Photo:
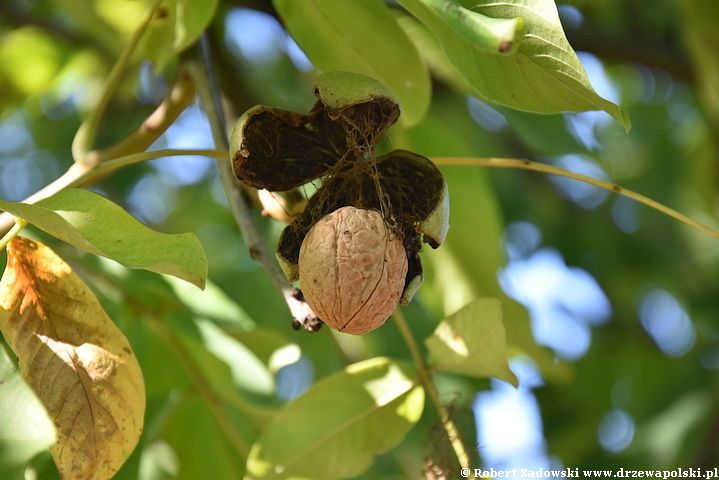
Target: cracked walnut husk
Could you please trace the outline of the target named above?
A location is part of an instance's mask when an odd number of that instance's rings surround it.
[[[314,90],[317,101],[309,113],[303,114],[265,106],[253,107],[240,117],[233,132],[230,152],[233,170],[238,179],[252,187],[274,191],[286,191],[319,179],[321,183],[305,207],[283,231],[277,246],[277,257],[289,281],[299,280],[305,299],[322,320],[333,328],[350,333],[361,334],[378,327],[390,316],[397,303],[407,304],[422,282],[422,268],[419,256],[422,241],[437,249],[444,240],[448,231],[449,200],[446,181],[436,166],[425,157],[405,150],[396,150],[377,158],[374,146],[400,115],[399,105],[383,85],[365,76],[344,72],[327,72],[317,79]],[[319,265],[333,275],[310,275]],[[333,244],[329,239],[332,234],[337,237]],[[383,251],[374,250],[378,244]],[[354,265],[343,269],[340,265]]]

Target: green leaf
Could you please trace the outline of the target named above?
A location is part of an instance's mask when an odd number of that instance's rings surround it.
[[[185,367],[190,375],[196,377],[192,380],[196,382],[199,375],[203,384],[217,395],[218,399],[245,415],[250,422],[259,427],[267,423],[273,412],[270,408],[259,407],[247,401],[244,394],[264,395],[264,399],[274,392],[274,378],[267,368],[255,357],[251,351],[224,333],[209,321],[193,321],[184,315],[172,314],[163,320],[172,332],[174,339],[179,343],[175,345],[176,352],[182,362],[186,362]]]
[[[492,18],[473,11],[451,0],[423,0],[423,3],[445,22],[452,27],[455,32],[462,36],[478,49],[492,54],[513,53],[524,38],[524,18]]]
[[[509,369],[505,333],[502,318],[501,302],[494,298],[484,298],[475,300],[441,322],[434,331],[433,335],[425,340],[432,365],[440,370],[476,377],[492,376],[508,382],[516,387],[519,383],[513,372]]]
[[[547,379],[567,382],[572,373],[567,363],[556,362],[554,354],[534,341],[526,309],[504,294],[498,284],[496,274],[507,263],[500,243],[504,225],[500,208],[486,171],[478,168],[458,167],[445,167],[442,171],[448,183],[450,196],[453,201],[450,213],[450,231],[444,246],[435,250],[429,249],[424,253],[425,281],[421,294],[424,301],[433,304],[438,315],[445,315],[455,311],[476,298],[488,296],[500,298],[504,308],[504,320],[508,344],[512,352],[523,353],[531,357],[541,369]],[[430,156],[444,156],[503,155],[502,151],[495,138],[474,126],[464,108],[464,99],[458,96],[443,97],[443,102],[436,102],[430,114],[416,127],[406,131],[405,137],[396,133],[392,138],[394,146],[422,152]],[[458,116],[457,111],[465,112]]]
[[[397,444],[420,418],[424,404],[424,392],[417,382],[414,365],[385,358],[374,358],[347,367],[344,371],[331,376],[315,384],[309,391],[279,412],[252,448],[248,459],[246,479],[327,478],[337,479],[355,477],[370,467],[375,456],[388,450]]]
[[[216,284],[208,279],[205,288],[201,293],[187,283],[168,276],[166,280],[175,294],[186,307],[197,317],[208,318],[229,327],[241,330],[250,330],[256,327],[255,322],[240,305],[231,298]]]
[[[233,383],[241,389],[258,394],[269,395],[273,394],[275,387],[273,376],[268,367],[247,347],[225,332],[212,322],[205,320],[199,319],[195,321],[198,328],[203,346],[205,351],[215,356],[226,363],[229,367]]]
[[[174,57],[193,43],[209,24],[213,17],[219,0],[194,1],[190,0],[167,0],[158,10],[152,20],[141,44],[141,52],[143,56],[154,62],[157,71],[161,71]]]
[[[180,400],[163,427],[161,434],[162,444],[165,449],[169,448],[174,467],[168,477],[179,480],[214,479],[241,479],[244,470],[241,459],[226,439],[221,427],[203,402],[195,395],[188,395]],[[148,475],[145,478],[154,480],[158,477]]]
[[[428,270],[434,270],[434,283],[441,294],[444,305],[451,305],[450,309],[445,308],[446,314],[478,297],[491,296],[500,298],[505,310],[504,320],[508,344],[512,349],[529,355],[547,377],[559,381],[566,381],[571,375],[568,365],[557,361],[551,351],[536,344],[531,331],[529,316],[525,308],[504,294],[498,284],[496,274],[506,263],[500,240],[503,229],[503,222],[498,204],[485,173],[478,169],[469,169],[465,167],[449,167],[441,169],[449,185],[451,198],[472,199],[464,202],[454,202],[450,214],[451,229],[446,242],[441,249],[427,251]],[[433,284],[428,277],[428,283]],[[448,278],[456,279],[450,282]]]
[[[619,121],[626,129],[630,129],[630,121],[626,113],[616,105],[600,97],[594,90],[578,58],[566,38],[560,22],[555,3],[551,0],[508,0],[500,3],[487,0],[460,0],[460,4],[470,10],[492,18],[501,19],[524,18],[526,34],[517,51],[511,55],[498,55],[489,53],[470,39],[466,32],[462,33],[432,6],[436,0],[400,0],[401,4],[430,29],[442,45],[449,60],[474,88],[477,95],[485,100],[520,110],[541,113],[554,113],[569,111],[603,110]]]
[[[46,410],[33,391],[24,381],[8,356],[4,348],[0,347],[0,478],[8,478],[12,475],[21,473],[28,461],[38,453],[50,447],[56,440],[55,429]]]
[[[0,74],[3,84],[3,90],[9,93],[14,90],[26,97],[42,93],[58,75],[62,66],[64,54],[58,42],[39,28],[29,27],[7,30],[0,45]]]
[[[47,233],[76,247],[114,260],[131,268],[140,268],[177,277],[204,288],[207,272],[207,259],[201,244],[194,234],[165,234],[156,232],[146,227],[117,205],[102,196],[86,190],[67,189],[34,205],[0,200],[0,208],[27,221]]]
[[[298,362],[302,353],[300,347],[275,331],[268,328],[262,328],[246,332],[236,332],[231,335],[253,352],[269,369],[275,375],[282,367]]]
[[[416,124],[427,111],[431,95],[431,88],[429,74],[416,49],[400,27],[391,13],[381,0],[308,0],[300,2],[293,0],[274,0],[274,4],[290,33],[316,66],[324,71],[341,70],[367,75],[385,84],[392,92],[402,107],[402,122],[407,125]]]

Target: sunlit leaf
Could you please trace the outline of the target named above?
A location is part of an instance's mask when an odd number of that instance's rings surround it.
[[[594,90],[579,60],[565,36],[554,1],[550,0],[510,0],[503,2],[461,0],[459,4],[470,10],[492,18],[501,19],[524,18],[525,36],[515,54],[503,55],[488,53],[473,43],[466,34],[462,34],[430,5],[435,0],[400,0],[401,4],[428,27],[440,41],[449,60],[474,88],[477,95],[491,102],[522,110],[540,113],[555,113],[565,111],[604,110],[617,120],[627,129],[630,125],[629,117],[618,106],[600,97]]]
[[[0,410],[0,478],[8,478],[12,475],[23,470],[26,463],[36,454],[50,447],[56,440],[55,429],[46,410],[33,391],[25,382],[3,348],[0,348]]]
[[[401,121],[406,124],[415,124],[425,113],[429,105],[431,90],[429,75],[414,46],[399,26],[389,10],[381,0],[310,0],[299,2],[295,0],[274,0],[274,4],[292,36],[317,67],[325,71],[339,70],[360,73],[371,77],[385,84],[397,98],[403,111]]]
[[[246,479],[322,478],[351,478],[365,471],[372,463],[375,456],[394,447],[420,418],[424,403],[424,392],[417,383],[414,365],[385,358],[374,358],[348,367],[343,371],[317,383],[303,395],[280,411],[252,448],[248,459]]]
[[[238,340],[255,354],[261,361],[267,365],[271,372],[275,374],[283,367],[296,362],[301,358],[301,349],[296,343],[292,342],[276,331],[269,329],[257,329],[246,332],[237,332],[231,335]]]
[[[422,0],[422,4],[429,9],[453,30],[457,34],[464,37],[468,41],[478,50],[493,54],[508,54],[514,52],[523,39],[524,31],[524,21],[523,17],[511,18],[498,18],[488,17],[463,6],[459,2],[444,0]]]
[[[203,291],[199,292],[187,283],[168,276],[166,279],[172,289],[182,303],[187,306],[194,315],[215,320],[235,329],[250,330],[255,327],[255,322],[240,305],[226,294],[217,284],[208,280]]]
[[[0,200],[0,208],[20,217],[49,234],[86,251],[113,259],[127,266],[172,275],[203,288],[207,274],[207,259],[201,244],[194,234],[165,234],[156,232],[146,227],[114,203],[102,196],[86,190],[76,189],[67,189],[34,205]]]
[[[142,55],[155,63],[156,70],[161,71],[178,54],[194,42],[211,21],[219,1],[215,0],[196,1],[190,0],[167,0],[158,10],[152,20],[141,44]]]
[[[436,250],[428,249],[423,253],[426,270],[425,285],[420,292],[424,300],[433,302],[438,315],[448,315],[478,297],[490,296],[502,299],[507,342],[512,353],[522,353],[530,356],[548,378],[555,380],[567,380],[571,373],[565,363],[556,362],[552,352],[536,344],[533,337],[526,309],[504,294],[498,284],[497,274],[506,264],[501,238],[504,224],[495,193],[485,170],[468,167],[445,167],[442,171],[448,183],[452,207],[450,213],[450,230],[444,245]],[[420,125],[392,138],[394,146],[422,152],[429,156],[459,156],[486,155],[501,150],[492,133],[477,128],[463,107],[466,103],[458,97],[453,102],[449,97],[436,104]]]
[[[39,243],[18,236],[8,247],[8,264],[0,284],[0,329],[19,360],[20,372],[46,407],[55,424],[59,440],[50,449],[61,476],[69,478],[110,479],[134,449],[142,430],[145,405],[145,394],[142,374],[127,339],[107,315],[91,291],[53,251]]]
[[[441,322],[434,331],[433,335],[425,340],[432,365],[441,370],[476,377],[492,376],[506,381],[517,387],[518,381],[514,374],[509,368],[507,358],[507,349],[502,314],[501,301],[493,298],[485,298],[475,300]]]
[[[253,355],[251,351],[208,321],[194,321],[186,316],[177,314],[166,317],[163,321],[172,332],[167,337],[175,353],[195,384],[200,383],[226,405],[236,408],[254,424],[259,426],[264,425],[272,414],[272,410],[252,404],[245,400],[245,396],[250,395],[261,396],[265,399],[274,392],[274,379],[266,366]]]
[[[437,275],[437,285],[445,307],[445,313],[455,311],[478,296],[494,296],[501,300],[504,310],[504,321],[507,343],[514,353],[521,352],[531,357],[547,377],[560,381],[567,380],[571,374],[567,364],[556,362],[552,352],[536,344],[532,334],[527,310],[504,293],[499,286],[496,275],[507,264],[501,245],[503,223],[496,199],[483,172],[462,167],[450,167],[442,170],[449,184],[450,195],[454,195],[458,198],[470,198],[472,202],[454,202],[450,218],[451,230],[446,243],[441,249],[427,252],[426,257]]]
[[[474,89],[449,61],[437,39],[425,25],[410,15],[397,15],[397,22],[416,46],[420,54],[422,59],[429,67],[432,75],[440,79],[454,90],[461,93],[472,94]]]
[[[4,34],[2,43],[0,43],[0,85],[9,82],[5,89],[11,86],[18,91],[25,95],[39,94],[52,82],[62,65],[64,54],[59,45],[48,35],[39,29],[31,27],[24,27]]]
[[[199,330],[201,340],[205,350],[225,362],[230,368],[234,384],[246,391],[250,391],[258,394],[269,395],[273,393],[275,387],[273,377],[267,366],[257,358],[251,350],[211,322],[204,320],[196,320],[196,324]]]

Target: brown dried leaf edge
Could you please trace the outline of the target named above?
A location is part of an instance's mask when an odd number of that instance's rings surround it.
[[[45,245],[19,236],[8,245],[8,263],[0,284],[0,329],[18,358],[20,372],[46,407],[57,429],[58,441],[50,450],[62,479],[109,479],[117,472],[134,448],[142,431],[145,406],[145,389],[140,367],[126,338],[108,316],[92,292],[61,258]]]

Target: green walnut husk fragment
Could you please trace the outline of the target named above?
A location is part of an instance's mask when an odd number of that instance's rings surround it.
[[[422,240],[433,248],[440,247],[448,231],[449,201],[446,181],[436,166],[425,157],[405,150],[396,150],[379,157],[375,156],[375,145],[400,115],[400,107],[385,87],[371,78],[347,72],[327,72],[316,80],[314,91],[317,101],[309,113],[302,114],[265,106],[255,106],[241,116],[233,132],[230,152],[233,169],[238,179],[255,188],[273,191],[286,191],[318,179],[322,181],[305,208],[283,231],[277,246],[277,257],[289,281],[299,280],[300,249],[309,231],[320,219],[341,208],[350,206],[379,212],[392,238],[402,240],[407,266],[404,289],[399,301],[408,304],[422,282],[422,267],[419,256]]]

